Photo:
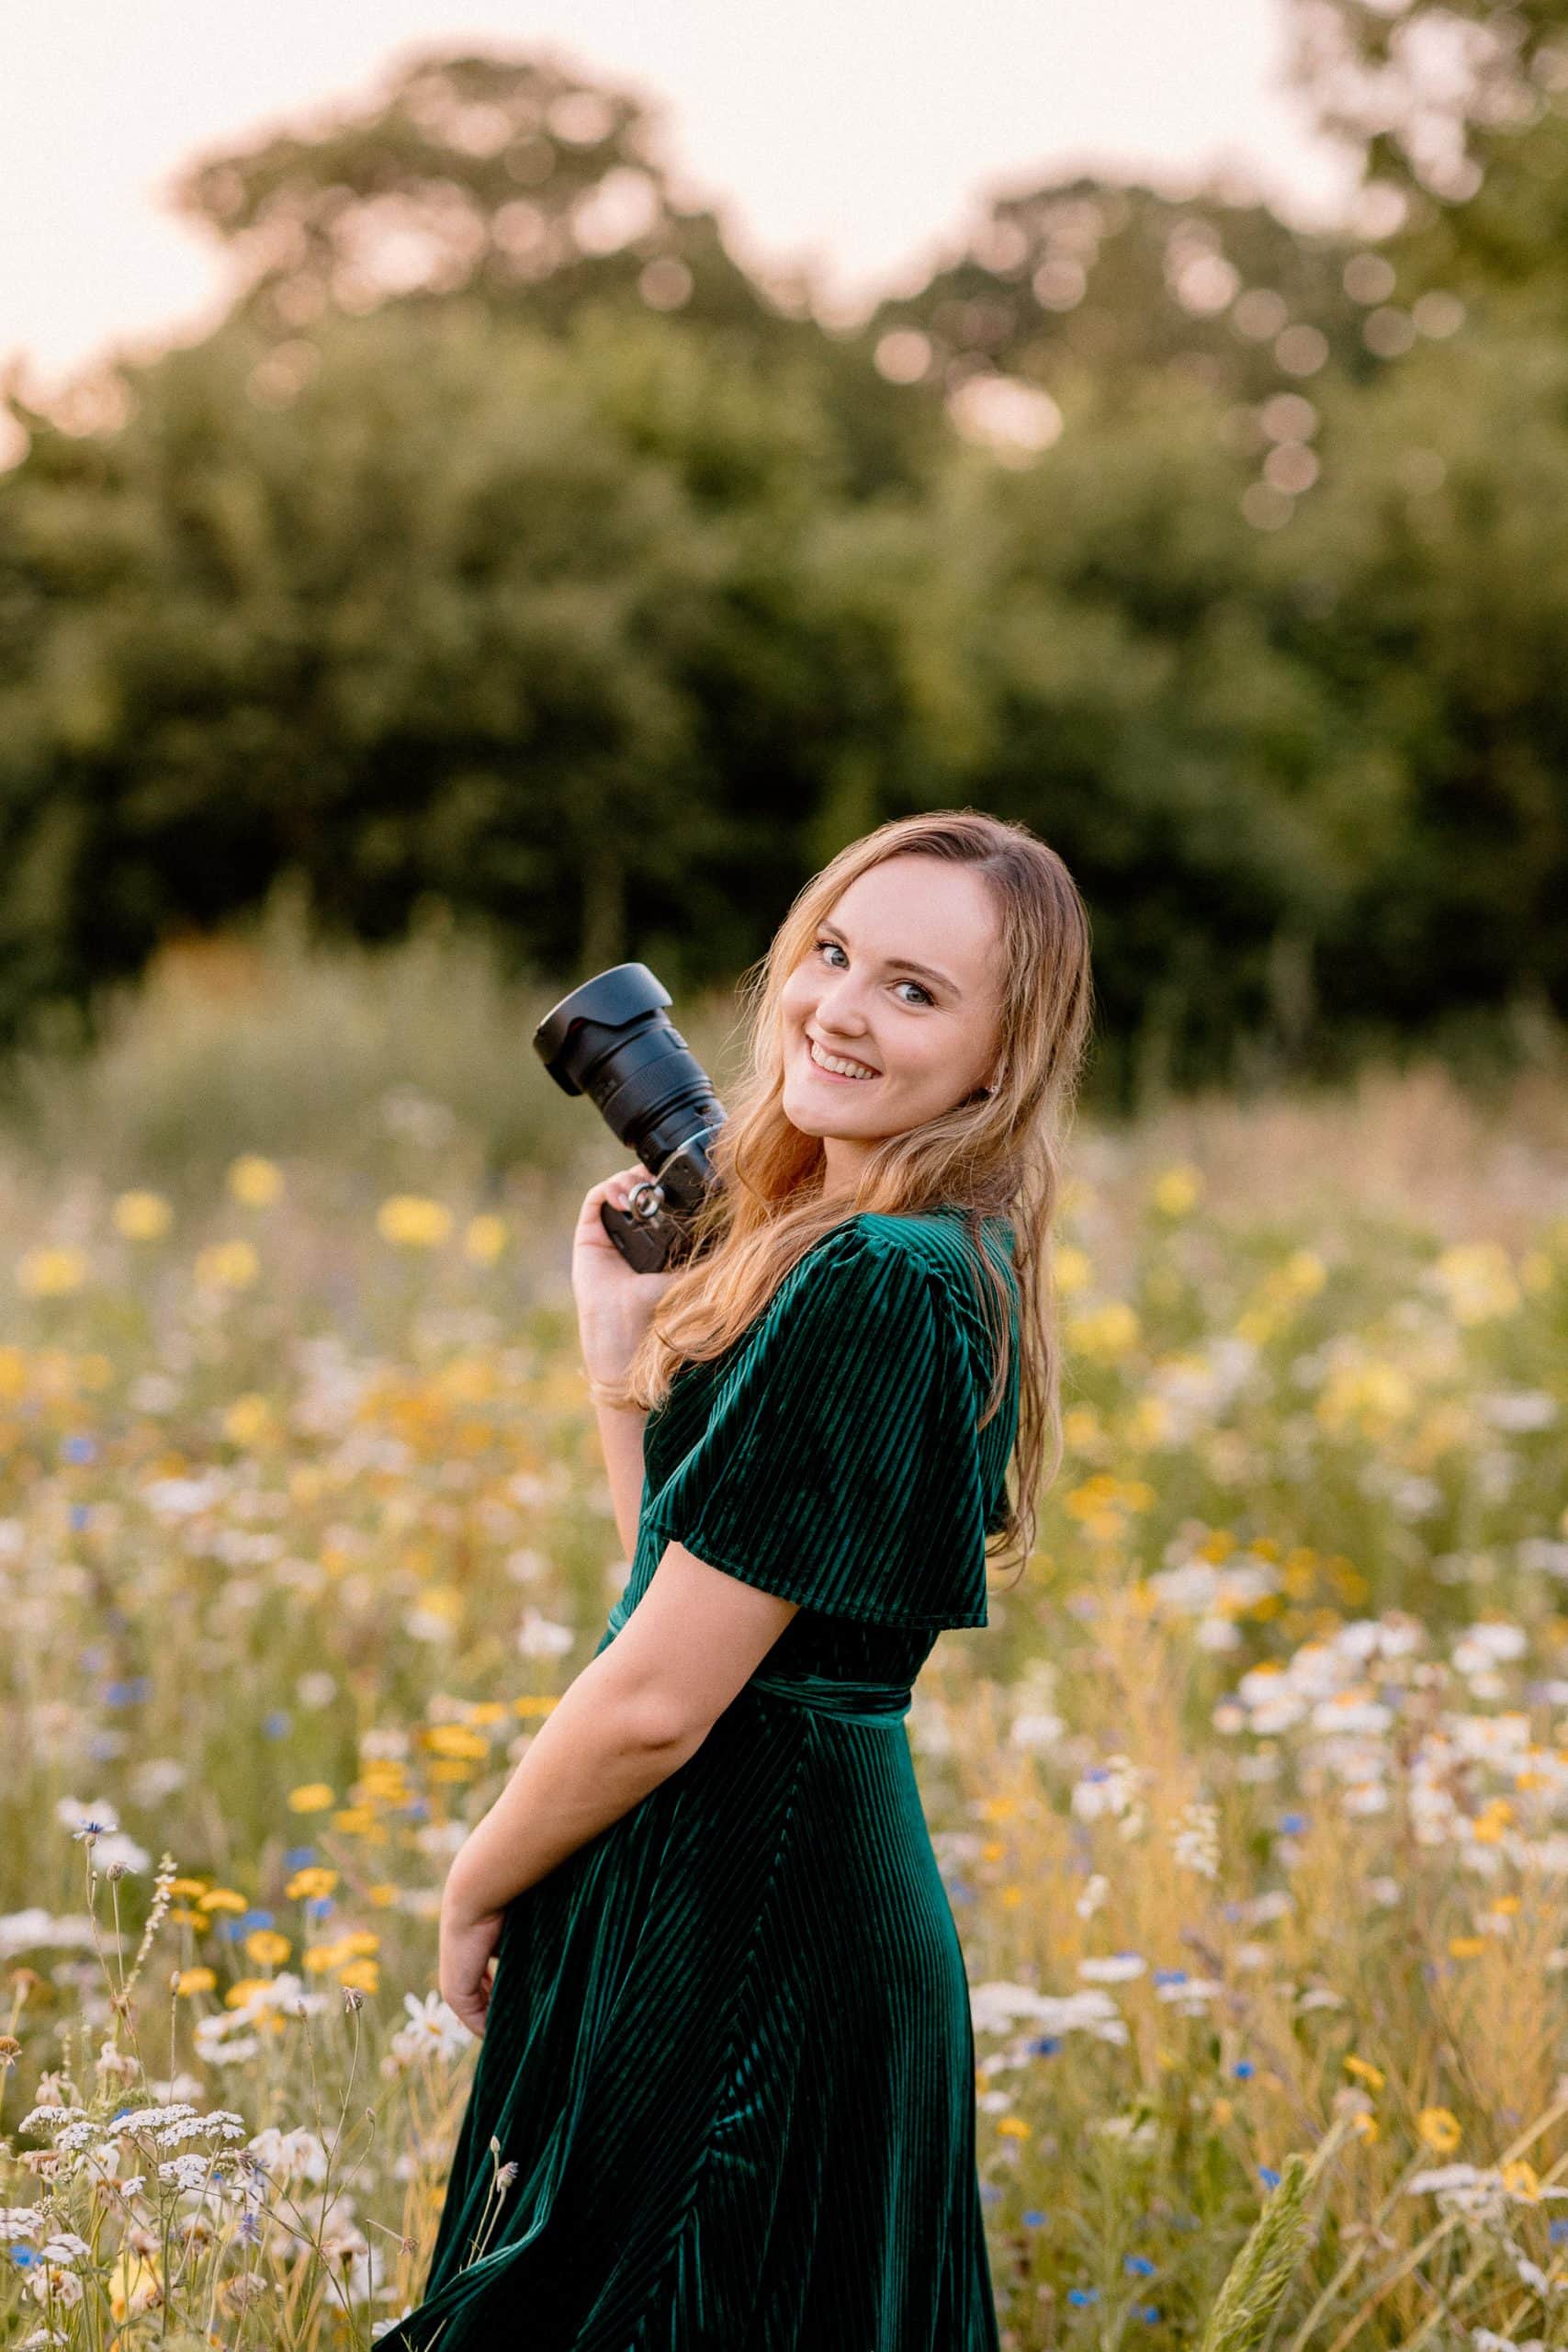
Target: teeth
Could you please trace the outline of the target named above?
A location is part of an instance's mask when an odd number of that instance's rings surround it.
[[[828,1055],[821,1051],[814,1039],[808,1039],[808,1046],[811,1057],[818,1065],[831,1071],[852,1078],[866,1079],[879,1074],[868,1067],[846,1061]]]

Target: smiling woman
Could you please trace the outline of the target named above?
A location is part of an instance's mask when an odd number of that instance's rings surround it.
[[[847,850],[789,911],[755,996],[752,1078],[713,1146],[720,1177],[687,1265],[654,1279],[633,1274],[608,1244],[591,1192],[577,1229],[572,1278],[629,1577],[595,1651],[455,1862],[443,1905],[443,1992],[484,2034],[423,2301],[384,2339],[399,2352],[477,2352],[517,2337],[552,2352],[997,2352],[998,2335],[976,2164],[974,2037],[963,1948],[931,1844],[904,1724],[916,1679],[943,1629],[986,1625],[989,1539],[1031,1536],[1042,1407],[1055,1408],[1036,1270],[1055,1188],[1056,1126],[1088,1022],[1087,924],[1061,862],[1025,830],[965,810],[903,821]],[[1023,1493],[1007,1490],[1016,1445]]]

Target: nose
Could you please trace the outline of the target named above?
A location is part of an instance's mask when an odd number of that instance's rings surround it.
[[[837,1039],[847,1046],[855,1040],[863,1040],[870,1034],[864,1016],[857,1013],[852,1001],[847,1001],[831,990],[818,999],[814,1021],[810,1023],[825,1037]]]

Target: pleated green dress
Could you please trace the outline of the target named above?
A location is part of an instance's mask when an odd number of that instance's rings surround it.
[[[987,1624],[986,1535],[1000,1526],[1018,1412],[1017,1301],[1009,1219],[986,1219],[982,1245],[1005,1274],[1012,1324],[1004,1407],[976,1432],[991,1376],[991,1346],[966,1218],[954,1207],[919,1216],[858,1215],[814,1245],[747,1331],[713,1363],[683,1365],[645,1429],[646,1477],[632,1571],[598,1647],[614,1640],[674,1539],[717,1569],[801,1604],[760,1669],[680,1770],[507,1906],[491,2002],[422,2301],[379,2339],[401,2352],[997,2352],[998,2338],[976,2173],[974,2041],[964,1953],[922,1809],[904,1720],[914,1681],[942,1628]],[[518,2169],[497,2207],[496,2165]]]

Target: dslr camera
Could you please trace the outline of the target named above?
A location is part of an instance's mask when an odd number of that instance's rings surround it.
[[[589,1096],[618,1138],[652,1174],[632,1193],[626,1212],[604,1202],[600,1218],[617,1250],[637,1272],[660,1272],[691,1255],[693,1219],[717,1179],[706,1148],[727,1116],[704,1069],[665,1012],[671,997],[647,965],[632,961],[611,967],[576,988],[545,1014],[532,1041],[551,1077],[567,1094]]]

